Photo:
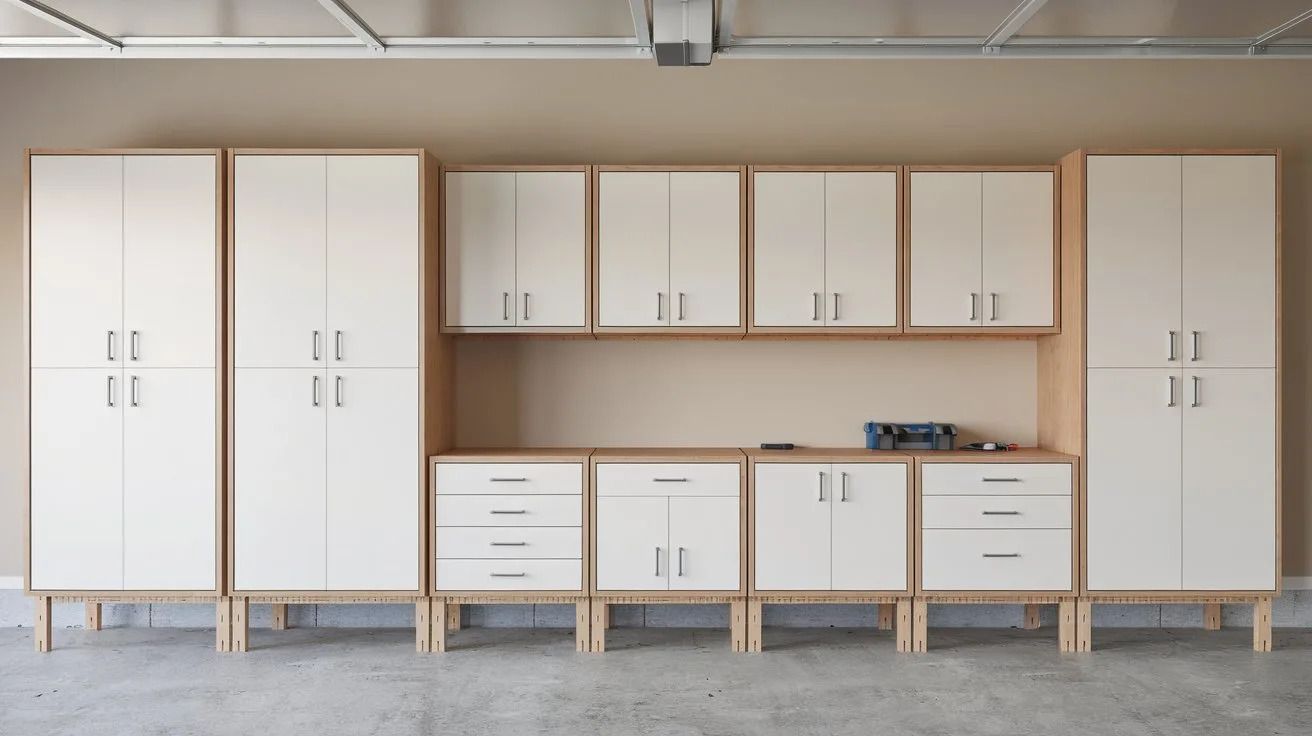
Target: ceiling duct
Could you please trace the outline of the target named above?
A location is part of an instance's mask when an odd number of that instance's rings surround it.
[[[652,34],[654,53],[659,66],[705,66],[711,63],[714,47],[714,0],[652,0]]]

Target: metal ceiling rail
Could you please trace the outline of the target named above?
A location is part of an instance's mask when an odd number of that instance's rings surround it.
[[[385,44],[375,32],[364,22],[344,0],[319,0],[320,5],[360,41],[376,52],[381,52],[385,50]]]
[[[152,59],[244,59],[259,58],[282,59],[639,59],[651,57],[651,46],[638,45],[633,37],[380,37],[386,52],[379,53],[353,37],[122,37],[120,49],[114,49],[79,38],[65,37],[0,37],[0,58],[129,58]]]
[[[721,0],[717,23],[716,43],[718,48],[730,46],[734,39],[733,28],[739,0]]]
[[[651,24],[647,14],[646,0],[629,0],[630,7],[635,33],[635,40],[638,45],[650,46],[652,42]]]
[[[1295,27],[1312,18],[1312,8],[1252,40],[1251,47],[1254,53],[1263,53],[1271,42],[1284,36]]]
[[[1026,36],[1012,38],[1003,46],[986,47],[984,37],[895,37],[881,38],[859,37],[739,37],[718,52],[720,57],[736,59],[967,59],[990,58],[1033,59],[1163,59],[1312,58],[1312,39],[1287,40],[1267,45],[1261,55],[1255,56],[1250,50],[1253,38],[1042,37]]]
[[[101,46],[115,49],[123,46],[119,41],[36,0],[10,0],[11,4],[23,9],[44,20],[82,38]],[[0,44],[5,40],[0,39]]]
[[[1014,9],[984,41],[982,45],[987,48],[991,49],[1003,46],[1040,10],[1044,7],[1048,0],[1022,0],[1018,6]]]

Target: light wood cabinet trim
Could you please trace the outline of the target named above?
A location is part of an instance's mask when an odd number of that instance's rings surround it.
[[[507,173],[530,172],[578,172],[589,173],[591,166],[583,164],[548,165],[518,164],[464,164],[444,163],[442,167],[444,172],[500,172]]]
[[[1073,463],[1078,462],[1078,457],[1074,455],[1040,448],[1022,448],[1012,451],[982,451],[960,450],[947,451],[913,450],[899,451],[914,458],[921,463],[980,463],[984,464],[1005,463]]]
[[[208,155],[221,156],[225,149],[219,148],[105,148],[101,149],[91,148],[84,149],[80,148],[64,149],[31,148],[26,150],[26,156],[61,156],[84,155],[159,156],[180,155]]]
[[[593,452],[592,448],[460,448],[445,451],[430,458],[433,464],[448,463],[587,463]]]
[[[913,456],[902,451],[890,450],[872,450],[861,448],[842,448],[800,447],[792,450],[769,450],[757,448],[742,448],[743,453],[754,463],[822,463],[826,462],[835,463],[862,462],[911,464]]]
[[[418,156],[422,157],[426,155],[425,149],[418,148],[270,148],[234,148],[229,150],[233,155],[298,156],[302,155],[315,156],[331,156],[350,155],[373,156],[386,155],[409,156]]]
[[[745,453],[739,448],[596,448],[591,455],[592,463],[615,463],[706,462],[711,463],[734,462],[745,462]]]
[[[1182,155],[1273,155],[1278,157],[1281,153],[1281,149],[1227,149],[1183,148],[1141,148],[1113,149],[1091,148],[1078,150],[1070,155]]]

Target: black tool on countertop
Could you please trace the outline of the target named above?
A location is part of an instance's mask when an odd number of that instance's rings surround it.
[[[759,446],[763,450],[791,450],[795,449],[795,445],[792,443],[763,443]]]

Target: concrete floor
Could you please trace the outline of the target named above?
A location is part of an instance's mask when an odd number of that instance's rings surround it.
[[[1264,655],[1251,652],[1251,630],[1202,631],[1106,629],[1094,632],[1100,650],[1090,655],[1058,654],[1054,630],[931,630],[930,654],[898,655],[889,632],[834,629],[767,629],[765,654],[732,655],[725,630],[613,629],[605,655],[575,654],[568,630],[471,629],[454,635],[445,655],[417,655],[411,630],[294,629],[282,632],[252,629],[252,651],[245,655],[217,655],[212,630],[114,629],[98,632],[56,630],[54,653],[35,654],[29,629],[0,630],[0,734],[7,736],[70,734],[224,734],[293,736],[447,734],[606,734],[837,734],[1162,735],[1308,734],[1312,723],[1312,630],[1276,630],[1276,652]]]

